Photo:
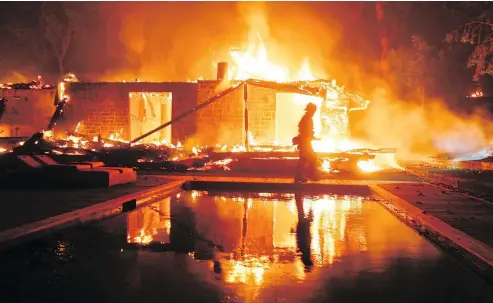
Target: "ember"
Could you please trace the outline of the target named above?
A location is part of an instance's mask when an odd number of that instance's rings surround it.
[[[474,98],[483,97],[483,93],[481,89],[479,88],[477,88],[476,91],[475,91],[469,95],[469,97]]]
[[[36,89],[52,89],[55,87],[54,85],[44,84],[42,79],[41,76],[38,76],[38,79],[27,83],[0,83],[0,89],[15,90]]]

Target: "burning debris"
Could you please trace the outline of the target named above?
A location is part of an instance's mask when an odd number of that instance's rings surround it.
[[[31,82],[25,83],[3,83],[5,84],[0,83],[0,89],[16,90],[37,89],[52,89],[56,86],[53,85],[45,84],[41,76],[38,76],[37,80],[32,80]]]
[[[478,98],[483,97],[483,93],[481,89],[482,88],[477,88],[477,89],[467,97],[472,98]]]

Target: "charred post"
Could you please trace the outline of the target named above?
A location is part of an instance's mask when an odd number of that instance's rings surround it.
[[[219,81],[228,80],[228,63],[226,62],[219,62],[217,68],[217,80]]]
[[[249,130],[248,111],[248,85],[245,83],[243,87],[244,93],[244,113],[245,133],[245,147],[248,152],[249,150]]]
[[[6,112],[7,106],[8,101],[7,98],[1,98],[0,101],[0,121],[2,117],[5,112]]]
[[[68,98],[64,97],[58,104],[54,113],[48,125],[47,129],[48,131],[53,130],[53,129],[55,126],[58,119],[62,116],[63,110],[68,100]]]

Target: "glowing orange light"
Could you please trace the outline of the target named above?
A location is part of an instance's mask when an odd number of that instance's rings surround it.
[[[474,98],[483,97],[483,93],[481,89],[479,88],[477,88],[476,91],[475,91],[469,95],[469,97]]]

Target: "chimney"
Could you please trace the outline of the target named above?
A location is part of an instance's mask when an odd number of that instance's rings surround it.
[[[224,80],[228,80],[228,63],[226,62],[219,62],[217,68],[217,80],[220,81]]]

